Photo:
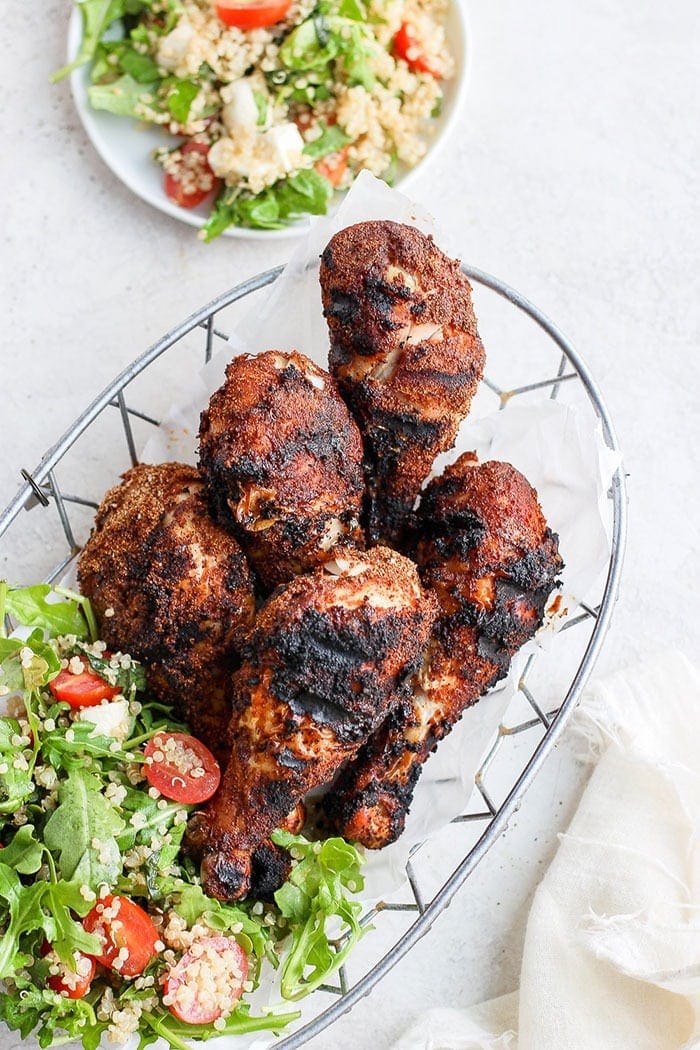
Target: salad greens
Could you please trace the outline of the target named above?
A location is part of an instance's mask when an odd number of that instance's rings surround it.
[[[236,20],[237,3],[226,3],[226,13],[200,0],[75,0],[83,20],[82,42],[74,60],[53,75],[54,82],[89,63],[87,95],[93,109],[161,127],[174,138],[171,145],[154,150],[154,160],[164,168],[164,194],[181,207],[194,208],[209,200],[209,218],[199,236],[209,242],[232,225],[272,230],[281,228],[303,215],[326,213],[335,189],[346,189],[364,166],[386,179],[393,178],[398,157],[409,167],[418,161],[429,144],[424,135],[442,99],[441,77],[450,75],[450,58],[435,42],[412,59],[400,41],[406,37],[402,0],[317,0],[311,10],[277,9],[273,20],[255,23]],[[428,23],[427,39],[442,40],[439,20],[424,11],[419,17]],[[405,19],[415,18],[407,4]]]
[[[317,988],[340,965],[363,932],[359,923],[360,903],[350,898],[363,887],[358,850],[338,838],[316,842],[278,830],[272,838],[294,858],[289,880],[276,892],[274,903],[248,901],[230,905],[206,896],[194,861],[182,850],[187,821],[194,807],[165,798],[149,786],[143,745],[159,732],[184,730],[166,707],[149,699],[141,666],[122,654],[106,658],[103,644],[94,639],[92,610],[82,597],[46,587],[11,588],[0,582],[0,620],[27,637],[0,637],[0,693],[7,708],[0,721],[0,1019],[25,1038],[33,1032],[42,1047],[79,1039],[86,1050],[95,1050],[104,1032],[121,1042],[137,1031],[142,1049],[160,1037],[179,1050],[191,1040],[267,1029],[278,1032],[299,1016],[297,1011],[278,1007],[255,1015],[242,999],[228,1016],[208,1025],[189,1024],[174,1015],[163,1001],[162,983],[189,945],[206,936],[234,936],[248,958],[251,990],[277,968],[281,999],[293,1002]],[[155,922],[163,943],[140,976],[128,977],[105,963],[104,945],[85,918],[112,894],[135,903]],[[75,708],[55,698],[47,686],[74,656],[123,691],[97,708]],[[73,973],[84,958],[98,958],[97,972],[74,998],[56,975]],[[115,734],[104,729],[104,712],[126,705],[130,715]]]
[[[205,240],[209,242],[231,225],[248,226],[261,229],[279,229],[284,227],[288,221],[306,214],[325,214],[332,192],[331,183],[313,169],[307,169],[280,181],[257,195],[231,189],[224,189],[215,202],[210,216],[204,226]]]

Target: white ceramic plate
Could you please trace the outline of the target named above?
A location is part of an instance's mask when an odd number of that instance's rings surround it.
[[[193,209],[182,209],[166,198],[162,183],[162,170],[151,158],[152,151],[174,139],[161,129],[91,108],[88,101],[89,66],[84,66],[71,73],[71,88],[78,113],[88,136],[101,158],[117,177],[139,197],[160,210],[189,225],[200,227],[207,219],[211,205],[210,200]],[[396,186],[405,187],[414,176],[428,165],[448,136],[460,109],[467,88],[471,46],[466,13],[463,0],[453,0],[447,20],[447,37],[456,62],[457,72],[454,78],[445,84],[444,104],[429,151],[421,162],[396,180]],[[301,220],[280,230],[253,230],[240,227],[230,227],[224,232],[227,236],[269,240],[300,236],[308,226],[308,220]],[[82,21],[79,9],[74,6],[69,24],[68,41],[68,58],[71,62],[79,49],[82,33]]]

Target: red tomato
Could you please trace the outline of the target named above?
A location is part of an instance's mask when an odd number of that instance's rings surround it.
[[[406,61],[410,69],[415,72],[424,72],[438,79],[443,76],[432,60],[430,56],[426,54],[415,27],[410,22],[403,22],[394,39],[394,49],[398,56]]]
[[[206,159],[210,148],[206,143],[190,141],[178,148],[182,158],[177,173],[165,172],[164,187],[166,195],[182,208],[194,208],[220,186],[220,180],[215,177]]]
[[[209,1024],[231,1011],[240,998],[248,971],[248,958],[234,937],[215,936],[201,939],[194,944],[170,970],[163,985],[164,1001],[175,1017],[187,1024]]]
[[[216,7],[218,18],[227,25],[236,27],[244,31],[271,26],[284,18],[291,4],[291,0],[218,0]]]
[[[348,161],[349,147],[347,146],[339,150],[322,158],[316,162],[315,167],[316,171],[328,180],[334,188],[337,188],[342,180],[348,165]]]
[[[218,762],[205,745],[189,734],[173,732],[158,732],[147,744],[144,750],[145,756],[154,760],[145,766],[146,777],[151,785],[156,788],[167,798],[187,804],[196,804],[211,798],[219,786],[221,774]]]
[[[95,958],[103,965],[114,969],[124,976],[133,977],[142,973],[157,952],[158,933],[148,914],[131,900],[123,896],[107,895],[83,918],[83,926],[86,931],[97,936],[103,945],[103,952]],[[123,964],[115,966],[120,958]]]
[[[122,691],[119,687],[110,685],[107,681],[90,668],[87,657],[81,656],[82,661],[86,669],[82,673],[74,674],[68,669],[62,670],[49,684],[49,689],[56,700],[66,702],[73,708],[91,707],[101,704],[103,700],[110,700]]]
[[[57,974],[50,974],[47,979],[47,986],[55,992],[71,999],[82,999],[88,991],[95,973],[96,965],[95,960],[91,957],[79,952],[79,957],[76,961],[76,971],[71,970],[67,964],[61,962],[49,943],[45,942],[41,950],[42,957],[53,954],[52,961],[59,967],[61,972]]]

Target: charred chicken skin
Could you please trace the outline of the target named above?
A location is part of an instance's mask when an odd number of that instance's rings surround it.
[[[322,563],[336,542],[362,541],[359,521],[363,488],[362,469],[362,444],[359,432],[330,375],[297,351],[286,353],[271,350],[253,357],[247,355],[235,358],[226,368],[226,380],[202,414],[200,430],[200,467],[207,484],[216,517],[234,531],[268,594],[277,585]]]
[[[356,419],[364,439],[368,538],[370,545],[381,542],[400,547],[416,498],[437,454],[452,447],[459,425],[466,415],[483,372],[484,354],[473,311],[470,284],[460,270],[458,262],[447,257],[429,238],[415,228],[387,221],[357,223],[336,233],[322,254],[320,274],[323,305],[330,332],[329,366]]]
[[[231,715],[228,694],[230,673],[237,662],[243,635],[252,624],[255,610],[251,572],[236,540],[210,517],[202,480],[195,467],[177,463],[135,466],[124,475],[122,482],[107,493],[97,512],[93,531],[80,555],[78,569],[80,589],[91,601],[100,627],[100,635],[111,648],[128,652],[144,663],[151,691],[165,703],[172,704],[186,716],[194,731],[219,758],[227,757],[222,747],[222,730]]]
[[[429,755],[466,709],[506,674],[513,654],[533,635],[542,622],[545,604],[562,566],[556,537],[547,526],[535,492],[524,477],[508,463],[488,462],[479,465],[468,453],[427,486],[419,511],[422,534],[416,555],[424,585],[436,595],[441,611],[422,667],[415,678],[412,695],[402,699],[344,772],[324,802],[327,814],[344,836],[371,848],[382,848],[402,833],[416,782]]]
[[[234,708],[229,734],[231,753],[218,795],[190,822],[189,846],[202,857],[202,884],[209,895],[230,901],[246,896],[251,882],[252,854],[310,789],[330,782],[343,761],[353,756],[395,703],[401,702],[420,663],[435,619],[436,600],[423,591],[415,565],[396,552],[380,547],[364,552],[341,546],[327,563],[310,575],[297,577],[273,595],[259,613],[239,670],[234,675]]]

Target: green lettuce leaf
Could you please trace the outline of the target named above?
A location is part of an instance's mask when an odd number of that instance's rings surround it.
[[[157,89],[157,83],[149,84],[138,83],[130,74],[125,74],[113,82],[105,84],[94,84],[89,87],[87,92],[90,103],[94,109],[107,111],[116,115],[133,117],[135,119],[144,119],[139,107],[144,94],[152,95]]]

